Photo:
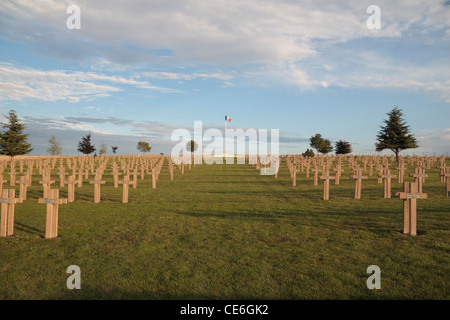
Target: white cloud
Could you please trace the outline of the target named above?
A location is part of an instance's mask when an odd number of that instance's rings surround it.
[[[393,45],[397,39],[421,35],[423,41],[430,41],[432,33],[441,32],[440,36],[433,35],[432,42],[448,43],[450,6],[444,6],[441,1],[379,0],[376,4],[381,8],[382,30],[369,30],[366,25],[368,4],[355,0],[342,1],[238,0],[164,0],[126,2],[116,0],[76,1],[81,10],[81,30],[71,31],[65,27],[66,11],[69,1],[49,0],[39,2],[3,0],[0,6],[0,33],[2,38],[31,44],[35,49],[79,61],[91,61],[91,70],[121,72],[127,68],[151,64],[169,68],[174,65],[187,66],[201,65],[219,67],[236,67],[242,75],[255,75],[252,79],[262,83],[274,80],[303,88],[325,87],[329,86],[421,89],[439,93],[446,101],[450,102],[448,81],[441,76],[449,71],[447,66],[441,71],[433,65],[414,63],[409,66],[402,66],[404,58],[376,57],[369,47],[364,50],[354,48],[351,42],[370,39],[384,40],[383,44]],[[84,86],[78,94],[72,94],[70,88],[62,86],[39,87],[20,82],[3,81],[0,93],[12,97],[39,97],[49,99],[51,93],[54,99],[81,99],[80,95],[93,96],[107,95],[121,89],[110,84],[125,84],[162,92],[178,92],[174,89],[164,88],[132,79],[85,73],[65,74],[75,79],[71,83]],[[177,73],[158,68],[158,72],[136,72],[139,77],[172,80],[215,79],[230,83],[236,77],[228,74],[209,72]],[[99,85],[96,81],[107,81],[109,85]],[[356,69],[353,65],[364,66],[364,70]],[[320,69],[313,69],[311,65],[321,65]],[[423,65],[418,71],[413,68]],[[341,48],[346,43],[347,49]]]
[[[4,33],[20,38],[29,37],[36,41],[49,43],[49,37],[57,37],[50,32],[59,33],[63,37],[70,37],[72,41],[82,39],[104,53],[108,60],[98,60],[98,68],[111,64],[111,59],[122,60],[121,47],[131,44],[139,48],[142,55],[133,55],[137,59],[151,56],[163,58],[169,56],[177,60],[207,63],[265,63],[274,64],[295,62],[316,55],[315,40],[343,42],[364,37],[399,37],[413,26],[418,26],[424,30],[446,29],[449,25],[448,14],[449,10],[438,1],[417,0],[413,2],[409,0],[395,1],[380,0],[376,3],[381,7],[382,29],[375,33],[366,27],[367,5],[356,0],[348,1],[310,1],[208,0],[142,1],[128,2],[107,0],[87,1],[77,1],[81,9],[82,23],[80,32],[69,32],[64,25],[67,17],[65,10],[69,3],[55,0],[39,1],[13,1],[3,0],[0,12],[9,17],[4,24],[9,23]],[[171,53],[163,55],[148,50],[168,49]],[[81,41],[72,46],[81,45]]]
[[[25,67],[17,67],[9,63],[0,63],[0,91],[0,100],[19,100],[31,98],[40,100],[51,101],[64,100],[70,102],[78,102],[82,99],[86,99],[94,97],[104,97],[109,95],[114,92],[123,90],[115,85],[131,85],[140,88],[153,90],[163,92],[177,92],[177,90],[155,86],[145,81],[139,81],[132,79],[119,76],[110,76],[89,72],[72,72],[61,70],[46,71]],[[102,84],[102,82],[107,82],[111,84]]]
[[[419,144],[419,148],[413,150],[418,154],[423,153],[429,154],[436,153],[436,155],[447,154],[450,150],[450,128],[445,128],[441,129],[423,130],[418,130],[413,132]]]

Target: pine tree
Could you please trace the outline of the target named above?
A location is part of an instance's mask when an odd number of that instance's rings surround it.
[[[3,128],[7,130],[0,134],[0,154],[7,155],[12,157],[18,155],[28,154],[32,151],[31,144],[27,142],[28,134],[24,134],[25,125],[19,122],[16,112],[13,110],[9,110],[9,115],[5,115],[9,122],[10,123],[2,123]]]
[[[47,153],[53,156],[58,156],[62,154],[62,148],[54,135],[47,141],[51,144],[47,150]]]
[[[338,154],[347,154],[352,152],[352,148],[350,142],[340,140],[335,143],[335,153]]]
[[[308,148],[307,149],[304,153],[302,153],[303,158],[304,157],[314,157],[314,153],[313,150],[312,150]]]
[[[186,147],[187,151],[191,152],[191,154],[197,150],[198,148],[198,144],[194,140],[190,140],[187,144]]]
[[[385,126],[380,126],[381,130],[379,132],[377,136],[377,143],[375,143],[376,151],[381,151],[385,149],[388,149],[394,152],[398,163],[399,152],[406,149],[414,148],[418,147],[417,141],[413,135],[409,133],[410,131],[409,127],[406,123],[402,117],[403,115],[402,111],[396,105],[391,112],[386,114],[390,117],[386,120],[384,120]]]
[[[94,145],[91,144],[91,136],[92,135],[88,134],[84,137],[81,138],[83,139],[79,142],[78,147],[78,151],[84,154],[89,154],[93,153],[96,149]]]

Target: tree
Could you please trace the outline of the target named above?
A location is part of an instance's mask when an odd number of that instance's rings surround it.
[[[101,156],[107,154],[107,147],[105,143],[102,143],[99,150],[99,155]]]
[[[335,153],[338,154],[347,154],[352,152],[352,147],[350,143],[346,141],[345,141],[340,140],[335,143]]]
[[[191,153],[191,154],[197,150],[198,148],[198,143],[193,140],[192,140],[188,142],[186,146],[187,151],[190,151]]]
[[[53,156],[58,156],[62,154],[62,148],[58,141],[57,141],[55,136],[53,135],[48,141],[50,144],[49,148],[47,149],[47,153]]]
[[[111,146],[113,154],[116,154],[116,152],[118,148],[118,146]]]
[[[310,141],[310,146],[320,153],[326,154],[332,151],[333,149],[330,140],[322,138],[322,137],[318,132],[315,136],[311,136]]]
[[[9,110],[9,115],[5,115],[9,122],[10,123],[2,123],[3,128],[7,130],[0,134],[0,154],[7,155],[12,157],[16,155],[21,155],[25,154],[30,153],[33,149],[29,143],[27,142],[28,134],[24,134],[23,131],[25,129],[25,125],[19,122],[16,112],[13,110]]]
[[[78,147],[78,151],[84,154],[89,154],[93,153],[96,149],[94,145],[91,144],[91,134],[87,134],[87,135],[81,138],[83,139],[79,142]]]
[[[306,152],[302,153],[302,156],[305,157],[314,157],[315,154],[314,154],[313,150],[312,150],[308,148],[307,148]]]
[[[413,148],[417,148],[418,146],[416,139],[413,135],[409,133],[410,131],[409,127],[406,123],[402,117],[403,115],[402,110],[395,106],[387,115],[390,117],[386,120],[384,120],[385,126],[380,126],[381,130],[379,132],[377,136],[377,143],[375,143],[376,151],[383,151],[384,149],[388,149],[394,152],[398,163],[399,152],[403,150]]]
[[[146,152],[150,152],[151,148],[149,145],[149,143],[144,141],[139,141],[137,144],[137,149],[141,152],[145,153]]]

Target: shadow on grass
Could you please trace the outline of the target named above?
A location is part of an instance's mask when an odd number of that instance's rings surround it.
[[[259,296],[251,296],[237,293],[232,296],[226,296],[206,295],[195,292],[178,293],[168,290],[159,290],[157,292],[146,290],[132,292],[117,288],[110,287],[100,288],[94,288],[84,287],[81,283],[81,289],[67,290],[58,295],[50,297],[49,300],[70,300],[74,299],[81,300],[178,300],[180,301],[174,301],[176,304],[171,303],[171,308],[180,308],[187,306],[181,300],[214,300],[221,299],[242,300],[265,299],[273,300],[284,299],[281,297],[268,297],[263,295]]]
[[[45,232],[42,230],[37,229],[29,226],[22,223],[15,222],[15,229],[19,230],[19,231],[23,232],[40,236],[42,236]]]

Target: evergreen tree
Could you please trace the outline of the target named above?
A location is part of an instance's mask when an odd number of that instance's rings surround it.
[[[384,149],[388,149],[394,152],[398,163],[399,152],[403,150],[413,148],[417,148],[418,146],[416,139],[413,135],[409,133],[410,131],[409,127],[406,123],[402,117],[403,115],[402,110],[395,106],[387,115],[390,117],[386,120],[384,120],[385,126],[380,126],[381,130],[379,132],[377,136],[377,143],[375,143],[376,151],[383,151]]]
[[[307,149],[304,153],[302,153],[303,158],[304,157],[314,157],[315,153],[314,155],[314,151],[308,148]]]
[[[53,156],[58,156],[62,154],[62,148],[54,135],[47,141],[51,144],[47,150],[47,153]]]
[[[335,153],[338,154],[347,154],[352,152],[352,148],[350,142],[340,140],[335,143]]]
[[[188,142],[186,146],[187,151],[190,151],[191,153],[191,154],[197,150],[198,148],[198,143],[193,140],[192,140]]]
[[[24,134],[25,125],[19,122],[16,112],[14,110],[10,110],[8,115],[5,115],[9,122],[7,123],[2,123],[3,128],[7,131],[0,133],[0,154],[7,155],[12,157],[17,155],[21,155],[30,153],[33,149],[29,143],[27,142],[28,134]]]
[[[91,136],[92,135],[88,134],[85,136],[81,138],[83,139],[79,142],[78,147],[78,151],[84,154],[89,154],[93,153],[96,149],[94,145],[91,144]]]

